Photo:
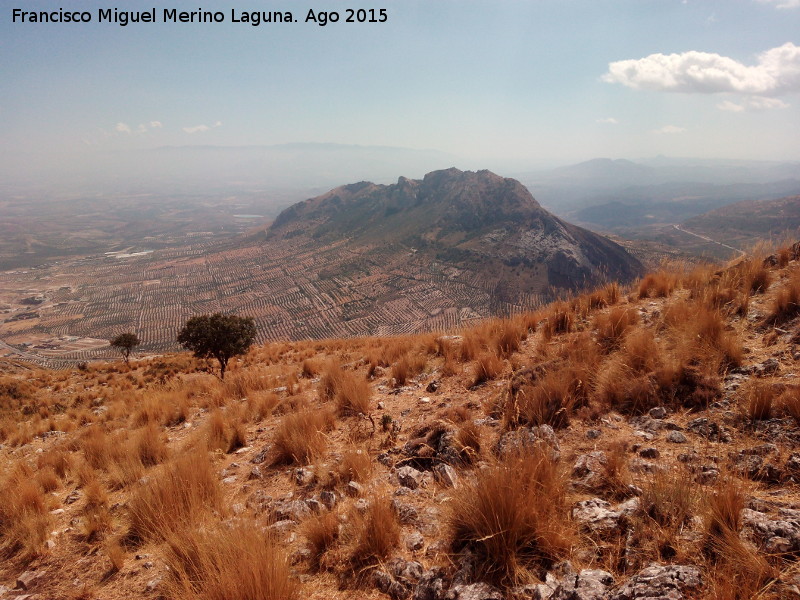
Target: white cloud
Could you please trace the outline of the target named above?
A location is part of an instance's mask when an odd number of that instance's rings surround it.
[[[182,127],[183,131],[188,134],[203,133],[209,131],[210,129],[222,126],[222,121],[217,121],[210,127],[204,124],[199,125],[190,127]]]
[[[702,93],[735,92],[758,95],[774,95],[800,90],[800,47],[789,42],[779,47],[773,48],[759,55],[756,66],[747,66],[734,59],[714,53],[690,51],[679,54],[652,54],[644,58],[618,61],[609,64],[609,70],[601,79],[606,82],[622,84],[635,89],[675,92]]]
[[[118,122],[115,127],[115,131],[122,133],[131,134],[132,132],[131,127],[126,124],[122,122]]]
[[[759,2],[767,4],[775,4],[776,8],[783,9],[787,9],[796,8],[800,7],[800,0],[758,0]]]
[[[200,132],[200,133],[208,131],[210,128],[206,125],[203,124],[195,126],[182,128],[184,132],[188,134],[192,134]]]
[[[718,109],[725,111],[736,112],[743,112],[747,110],[758,111],[787,108],[791,105],[777,98],[755,97],[743,98],[741,105],[727,100],[716,105]]]
[[[162,123],[159,121],[151,121],[148,125],[152,128],[162,128]]]
[[[610,117],[605,118],[597,119],[596,122],[600,124],[611,124],[615,125],[619,123],[619,122],[616,118]]]
[[[681,133],[686,131],[686,129],[682,127],[671,125],[667,125],[653,131],[653,133],[660,134],[676,134]]]
[[[776,98],[754,97],[747,100],[748,107],[754,110],[760,110],[783,109],[787,108],[791,105]]]
[[[718,109],[725,111],[734,112],[741,112],[745,111],[745,107],[739,104],[737,104],[728,100],[723,101],[723,102],[716,105]]]

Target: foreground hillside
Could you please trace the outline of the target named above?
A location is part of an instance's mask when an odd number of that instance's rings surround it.
[[[94,363],[81,370],[48,371],[10,363],[0,381],[0,554],[0,598],[52,599],[191,598],[223,599],[360,598],[471,599],[800,598],[796,557],[800,550],[800,387],[795,379],[800,331],[800,245],[716,273],[710,268],[663,270],[624,290],[614,284],[509,320],[493,320],[450,334],[266,344],[249,352],[221,382],[204,363],[181,353],[119,363]]]

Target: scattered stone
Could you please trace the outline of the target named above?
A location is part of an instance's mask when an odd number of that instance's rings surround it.
[[[437,482],[448,487],[457,487],[458,476],[455,470],[449,465],[442,463],[440,463],[433,468],[434,477]]]
[[[653,419],[659,420],[666,418],[667,412],[665,408],[661,406],[651,408],[648,414]]]
[[[324,506],[318,499],[314,498],[306,498],[305,501],[306,505],[310,508],[313,513],[321,513],[324,507]]]
[[[256,454],[254,456],[250,461],[251,463],[256,465],[264,463],[270,450],[270,446],[266,445]]]
[[[398,516],[400,523],[404,525],[413,525],[419,522],[419,518],[418,513],[415,507],[410,505],[401,503],[396,498],[392,500],[392,504]]]
[[[41,576],[42,572],[32,571],[25,571],[16,578],[15,589],[27,591],[33,587]]]
[[[550,600],[603,600],[606,596],[608,589],[614,583],[613,576],[609,573],[602,570],[586,569],[581,571],[576,575],[571,575],[564,578],[559,584],[550,598]]]
[[[249,480],[262,480],[264,476],[261,469],[258,465],[256,465],[251,468],[247,478]]]
[[[236,476],[231,475],[222,479],[222,483],[227,485],[231,485],[235,484],[237,479]]]
[[[781,511],[778,519],[772,519],[765,513],[746,508],[742,510],[742,525],[747,529],[766,552],[788,553],[800,551],[800,511]]]
[[[406,548],[410,551],[416,551],[421,549],[424,545],[424,538],[421,533],[415,531],[408,535],[405,539],[405,544]]]
[[[329,510],[332,510],[336,505],[338,500],[335,492],[328,490],[324,490],[319,493],[320,500],[325,507]]]
[[[81,495],[80,491],[79,490],[75,490],[68,494],[64,501],[64,504],[70,505],[80,499]]]
[[[350,481],[346,486],[346,492],[349,496],[353,496],[353,497],[362,495],[364,491],[364,487],[359,483],[355,481]]]
[[[413,595],[413,600],[443,600],[445,593],[444,572],[442,568],[435,567],[429,570],[424,571],[418,582]]]
[[[685,435],[681,432],[676,430],[672,430],[667,434],[666,439],[669,442],[679,444],[686,443],[687,439]]]
[[[156,578],[147,582],[145,586],[145,591],[149,593],[153,593],[161,586],[162,580],[161,578]]]
[[[433,380],[428,384],[426,388],[426,392],[430,393],[434,393],[435,392],[439,389],[440,383],[438,380]]]
[[[294,470],[294,478],[297,485],[303,487],[310,485],[315,480],[315,475],[313,471],[307,468],[301,467]]]
[[[660,565],[654,563],[638,572],[615,593],[608,597],[611,600],[685,600],[684,590],[692,590],[698,588],[702,585],[701,572],[698,567],[686,565]]]
[[[595,439],[599,438],[602,432],[598,429],[590,429],[586,431],[586,435],[587,439]]]
[[[731,442],[731,436],[724,428],[717,423],[704,417],[699,417],[691,421],[687,424],[687,428],[694,433],[703,437],[711,441],[727,443]]]
[[[595,451],[579,456],[573,466],[572,473],[573,480],[572,485],[580,489],[591,490],[601,488],[605,482],[605,469],[607,462],[607,458],[604,452],[600,451]]]
[[[639,456],[646,458],[655,459],[659,458],[660,454],[657,448],[653,447],[649,447],[643,449],[638,452]]]
[[[525,427],[521,427],[503,434],[497,444],[496,451],[498,455],[502,457],[511,453],[515,453],[524,449],[528,449],[543,445],[549,450],[550,455],[553,460],[558,460],[560,457],[560,448],[556,434],[552,427],[548,425],[542,425],[529,428]]]
[[[276,502],[271,506],[271,514],[275,521],[289,520],[299,522],[311,515],[311,510],[305,502],[301,500],[288,500]]]
[[[422,478],[422,473],[413,467],[407,466],[402,466],[397,471],[398,482],[403,486],[413,490],[421,486]]]
[[[482,582],[468,585],[459,584],[452,587],[445,596],[446,600],[504,600],[502,592],[496,588],[486,583]]]
[[[696,475],[695,481],[701,485],[710,485],[715,483],[719,479],[720,473],[719,469],[713,466],[703,465],[700,472]]]
[[[295,521],[288,519],[282,519],[284,520],[279,520],[272,524],[268,526],[269,530],[281,536],[285,535],[294,529],[296,525]]]
[[[770,358],[753,366],[753,371],[756,376],[762,377],[776,373],[780,368],[778,360],[774,358]]]
[[[582,524],[588,532],[605,534],[622,532],[626,525],[622,518],[631,516],[639,506],[639,498],[633,498],[615,508],[608,502],[599,498],[592,499],[578,502],[572,509],[572,518]]]

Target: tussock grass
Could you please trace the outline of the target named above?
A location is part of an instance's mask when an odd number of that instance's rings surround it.
[[[477,579],[507,585],[531,581],[540,576],[542,571],[566,556],[574,541],[574,531],[568,518],[565,497],[565,479],[557,467],[544,452],[509,457],[477,472],[475,480],[455,490],[448,519],[452,549],[456,552],[469,549],[476,558]]]
[[[289,564],[279,545],[268,533],[250,523],[238,522],[231,526],[218,525],[204,529],[192,528],[182,532],[172,532],[167,538],[167,550],[165,558],[170,574],[166,587],[170,598],[178,600],[292,600],[300,597],[300,586],[290,575]]]
[[[276,431],[273,447],[274,454],[273,459],[273,464],[295,464],[304,465],[323,455],[327,445],[326,432],[332,428],[334,420],[332,414],[326,410],[302,410],[301,412],[289,413],[283,417]]]
[[[504,363],[502,359],[492,352],[485,352],[478,357],[473,368],[473,375],[470,384],[471,387],[475,387],[495,378],[499,376],[502,372],[504,367]]]
[[[4,490],[3,500],[0,504],[0,556],[7,558],[15,557],[26,563],[44,552],[44,544],[51,529],[52,518],[49,512],[44,491],[29,468],[19,464],[2,482],[0,489]]]
[[[332,548],[339,538],[339,521],[336,513],[332,511],[328,511],[311,517],[302,523],[301,530],[301,534],[305,537],[310,554],[310,564],[312,569],[319,570],[323,568],[326,564],[326,553]]]
[[[364,514],[354,511],[351,515],[354,527],[352,544],[349,553],[349,561],[356,574],[362,574],[368,568],[379,564],[387,559],[399,544],[401,529],[397,514],[388,496],[374,496],[369,499],[368,507]]]
[[[133,541],[162,540],[171,534],[187,530],[204,519],[209,513],[222,511],[222,493],[217,477],[205,452],[195,448],[176,458],[159,473],[153,475],[149,481],[134,490],[128,503],[128,513],[130,521],[128,537]]]

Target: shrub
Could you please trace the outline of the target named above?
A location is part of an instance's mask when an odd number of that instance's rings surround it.
[[[510,456],[488,468],[478,471],[475,480],[462,486],[455,491],[448,519],[452,548],[456,552],[469,549],[476,558],[476,578],[504,585],[511,585],[529,581],[542,576],[544,571],[567,554],[574,540],[572,526],[568,518],[565,497],[565,480],[557,467],[544,452],[538,451],[532,454]]]
[[[224,379],[225,373],[229,360],[234,357],[246,353],[255,340],[256,334],[255,322],[252,318],[216,313],[212,315],[195,316],[188,320],[178,333],[177,340],[183,347],[192,351],[197,358],[216,358],[220,366],[220,378]]]

